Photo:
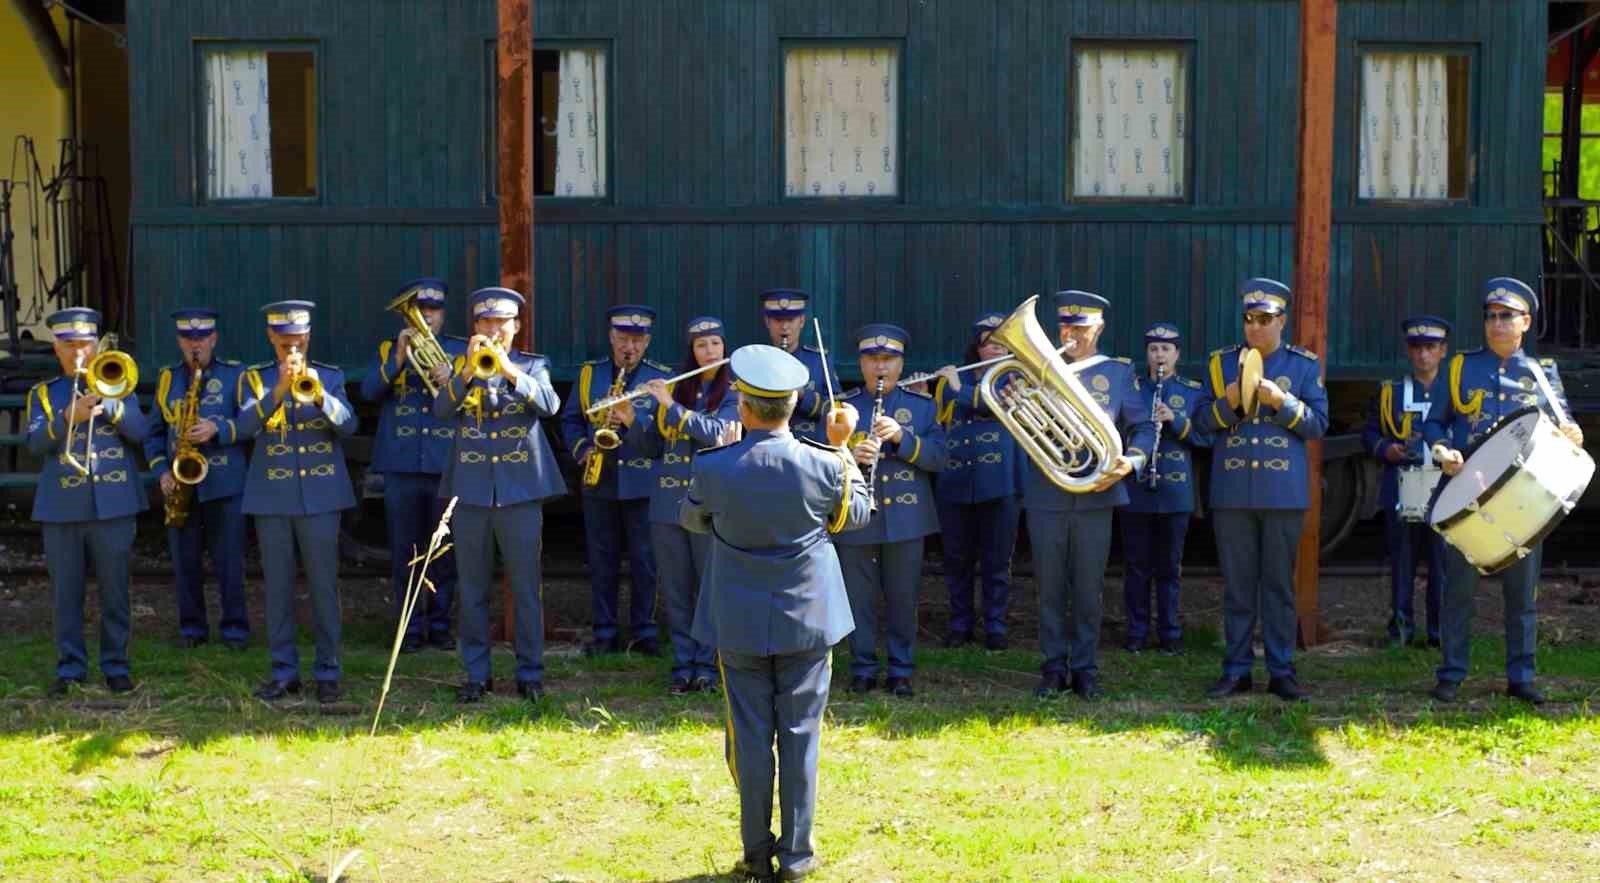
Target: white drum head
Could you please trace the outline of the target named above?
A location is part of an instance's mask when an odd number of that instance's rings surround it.
[[[1503,423],[1472,452],[1464,464],[1462,471],[1447,481],[1435,500],[1429,515],[1429,522],[1437,528],[1501,485],[1516,468],[1516,462],[1544,419],[1541,413],[1532,411]]]

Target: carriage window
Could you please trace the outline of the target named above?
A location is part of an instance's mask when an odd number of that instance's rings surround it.
[[[1373,200],[1442,200],[1467,198],[1469,173],[1469,119],[1468,104],[1470,59],[1466,54],[1398,52],[1363,52],[1361,59],[1359,198]]]
[[[208,200],[304,198],[317,196],[317,117],[316,58],[312,50],[220,47],[203,51],[205,167],[206,193]]]
[[[1075,49],[1074,56],[1071,197],[1084,198],[1186,200],[1185,177],[1188,149],[1189,54],[1185,47],[1144,44],[1092,44]]]
[[[898,194],[899,98],[898,48],[890,46],[816,46],[790,45],[784,49],[785,192],[788,197],[884,197]]]
[[[607,57],[605,48],[589,47],[533,50],[533,103],[538,123],[533,149],[535,195],[592,199],[606,196],[608,183]],[[494,42],[489,43],[484,77],[487,83],[485,177],[490,198],[496,195],[498,181],[498,78]]]

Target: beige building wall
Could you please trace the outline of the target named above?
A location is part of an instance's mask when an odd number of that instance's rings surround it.
[[[19,318],[36,339],[50,339],[42,324],[41,288],[30,226],[36,223],[39,231],[38,254],[50,275],[53,249],[42,196],[31,191],[37,183],[18,142],[19,135],[33,139],[42,176],[49,178],[56,160],[59,139],[68,136],[69,91],[52,78],[45,53],[41,52],[13,0],[0,0],[0,117],[0,175],[28,184],[15,187],[10,215],[16,238],[13,243],[21,304]],[[50,14],[59,35],[66,35],[66,26],[58,8]]]

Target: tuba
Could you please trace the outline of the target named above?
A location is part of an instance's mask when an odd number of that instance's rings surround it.
[[[1049,341],[1035,317],[1036,294],[1019,306],[991,335],[991,339],[1009,349],[1013,356],[990,367],[980,382],[979,391],[984,402],[1011,433],[1028,456],[1054,485],[1070,493],[1089,493],[1122,454],[1122,441],[1114,423],[1095,401]],[[1003,395],[994,385],[1004,374],[1016,372],[1022,375]]]
[[[431,376],[431,372],[437,365],[450,365],[451,361],[438,341],[416,303],[419,289],[413,289],[390,301],[386,309],[399,313],[404,319],[412,334],[407,347],[407,360],[430,396],[436,397],[439,391]]]

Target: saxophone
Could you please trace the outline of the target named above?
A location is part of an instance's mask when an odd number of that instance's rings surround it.
[[[199,392],[203,384],[203,370],[195,365],[189,387],[174,423],[177,439],[171,470],[176,483],[172,493],[167,496],[164,503],[164,524],[169,527],[184,527],[188,520],[194,487],[204,480],[209,470],[209,459],[186,437],[199,419]]]
[[[604,452],[618,447],[621,443],[621,437],[609,424],[609,410],[601,412],[600,419],[606,420],[607,424],[597,429],[594,435],[594,448],[590,453],[584,469],[583,482],[585,487],[594,487],[599,484],[604,466]],[[627,373],[626,368],[619,368],[616,378],[607,393],[606,399],[616,399],[626,392]]]

